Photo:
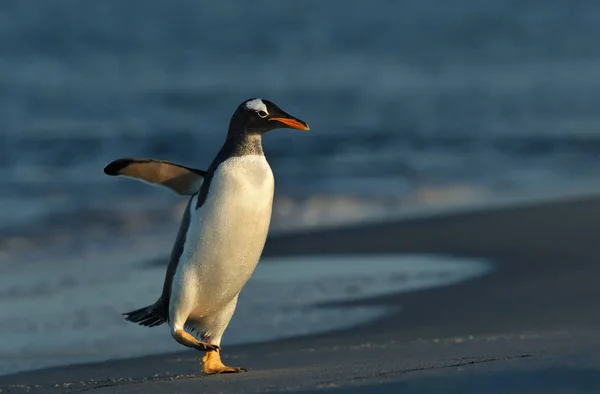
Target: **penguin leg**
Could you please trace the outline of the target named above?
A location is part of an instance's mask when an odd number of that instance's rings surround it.
[[[174,339],[179,343],[187,347],[193,348],[201,351],[218,350],[220,346],[198,340],[197,338],[185,331],[184,327],[186,322],[196,303],[196,295],[193,290],[195,286],[182,286],[171,298],[169,305],[169,324],[171,329],[171,333]]]
[[[202,360],[202,369],[205,374],[217,374],[232,373],[247,372],[246,368],[238,367],[232,367],[224,365],[221,359],[220,352],[220,344],[223,334],[231,319],[236,308],[238,296],[235,296],[231,302],[217,313],[206,318],[203,323],[205,331],[205,338],[209,344],[219,347],[217,350],[207,350]]]
[[[182,328],[178,328],[172,331],[172,335],[175,340],[179,343],[187,347],[193,348],[202,351],[218,351],[220,346],[215,345],[205,342],[200,341],[192,335],[188,333]]]

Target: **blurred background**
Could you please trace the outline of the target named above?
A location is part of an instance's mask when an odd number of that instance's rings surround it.
[[[490,201],[500,195],[559,192],[594,184],[600,170],[600,45],[600,4],[596,1],[510,0],[252,1],[132,0],[128,1],[4,0],[0,5],[0,304],[6,317],[0,325],[2,372],[98,357],[78,350],[40,354],[14,366],[33,334],[64,332],[51,340],[60,345],[86,339],[97,328],[96,344],[105,348],[113,333],[126,328],[136,335],[149,335],[143,329],[124,323],[118,313],[153,302],[162,287],[163,266],[145,276],[145,263],[164,262],[174,238],[185,200],[168,192],[128,180],[109,178],[101,171],[106,164],[119,157],[154,157],[205,169],[221,146],[231,115],[238,104],[249,97],[265,97],[311,125],[309,134],[283,130],[267,134],[263,144],[276,178],[276,197],[272,230],[280,231],[359,221],[417,209]],[[116,280],[130,281],[120,292],[111,287]],[[121,347],[124,357],[134,353]]]

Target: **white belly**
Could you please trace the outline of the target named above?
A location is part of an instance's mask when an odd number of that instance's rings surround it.
[[[180,291],[195,299],[195,306],[190,316],[202,317],[220,310],[239,293],[253,272],[258,262],[266,240],[271,216],[274,187],[274,180],[272,172],[264,156],[255,155],[231,158],[220,164],[212,179],[206,201],[196,212],[197,197],[192,198],[189,229],[173,284],[172,293]]]

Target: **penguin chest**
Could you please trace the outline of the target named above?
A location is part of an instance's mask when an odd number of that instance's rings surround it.
[[[197,312],[207,313],[237,295],[252,274],[258,262],[266,240],[271,217],[274,187],[274,180],[272,172],[264,156],[232,157],[219,165],[213,176],[205,202],[201,207],[191,212],[189,231],[181,261],[188,283],[195,288],[202,311]],[[194,208],[197,200],[191,202]]]

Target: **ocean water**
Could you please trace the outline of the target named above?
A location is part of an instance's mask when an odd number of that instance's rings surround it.
[[[570,2],[554,0],[505,1],[443,0],[367,1],[293,1],[215,2],[184,0],[85,1],[7,0],[0,3],[0,207],[0,255],[14,257],[32,249],[104,248],[123,236],[137,236],[139,231],[173,231],[179,216],[179,201],[164,191],[103,175],[103,165],[124,155],[158,157],[205,169],[222,143],[231,112],[243,99],[256,96],[268,98],[311,124],[311,133],[278,130],[265,137],[265,149],[278,181],[274,228],[318,225],[324,221],[358,219],[401,206],[433,205],[450,200],[485,199],[499,192],[533,189],[562,182],[596,179],[600,169],[600,48],[595,39],[600,33],[600,4],[593,0]]]
[[[74,269],[67,262],[80,261],[79,270],[104,261],[164,258],[174,237],[185,199],[129,180],[108,178],[101,172],[105,164],[121,156],[155,157],[205,169],[222,143],[230,116],[239,103],[248,97],[265,97],[311,125],[309,134],[280,129],[265,136],[265,150],[276,177],[273,232],[362,220],[395,212],[454,203],[466,204],[490,200],[499,194],[562,189],[595,183],[600,174],[600,53],[600,5],[597,1],[505,0],[301,1],[253,1],[133,0],[129,1],[5,0],[0,3],[0,277],[2,308],[9,308],[16,297],[47,294],[58,297],[60,286],[80,286],[77,275],[55,285],[38,285],[44,273]]]

